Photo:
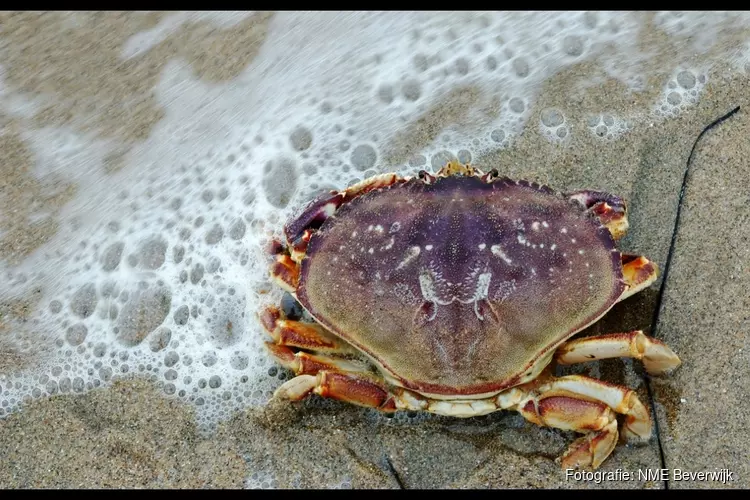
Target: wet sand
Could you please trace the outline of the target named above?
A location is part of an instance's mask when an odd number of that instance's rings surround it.
[[[571,370],[636,388],[643,401],[655,406],[659,434],[644,446],[619,446],[600,470],[629,472],[666,467],[695,472],[726,468],[734,473],[734,482],[670,482],[669,487],[749,487],[747,405],[750,352],[750,252],[747,239],[750,211],[747,194],[750,118],[750,76],[717,62],[698,104],[674,119],[638,123],[619,140],[604,142],[580,131],[562,146],[554,145],[530,127],[512,147],[476,158],[479,167],[494,166],[510,177],[530,179],[564,190],[587,188],[611,191],[630,200],[630,231],[620,245],[623,251],[646,255],[665,269],[685,166],[695,138],[706,125],[739,104],[745,110],[706,135],[698,147],[688,181],[673,259],[657,325],[652,325],[661,280],[650,289],[620,304],[582,335],[644,329],[673,346],[685,364],[671,376],[645,380],[641,364],[614,360],[578,367]],[[156,384],[142,380],[127,380],[81,395],[62,395],[26,404],[23,410],[0,421],[0,488],[153,487],[243,487],[247,482],[266,487],[481,488],[526,487],[594,488],[599,487],[665,487],[664,482],[649,480],[582,482],[569,481],[555,460],[575,437],[572,433],[540,428],[506,412],[465,420],[435,417],[419,424],[383,418],[372,411],[333,402],[310,401],[300,404],[277,402],[239,414],[208,436],[198,434],[190,407],[163,396]],[[0,249],[2,259],[21,259],[46,241],[56,222],[52,218],[39,227],[29,224],[36,209],[64,204],[76,187],[35,180],[14,131],[20,125],[0,115],[3,129],[0,226],[4,231]],[[588,113],[601,111],[603,103],[620,114],[643,112],[654,97],[647,92],[635,96],[613,81],[581,91],[576,84],[597,73],[594,63],[574,65],[547,81],[531,113],[534,117],[550,105],[564,110],[571,123],[582,123]],[[12,51],[25,45],[34,49],[3,63],[13,85],[30,92],[40,83],[31,76],[45,66],[44,48],[58,42],[46,36],[58,21],[21,19],[11,16],[0,21],[11,29],[2,35]],[[109,123],[110,111],[67,109],[52,105],[39,124],[63,122],[96,127],[97,133],[118,135],[126,148],[147,133],[153,109]],[[126,36],[156,23],[159,15],[105,15],[57,38],[91,36],[113,52],[92,67],[103,75]],[[407,151],[424,145],[437,124],[462,119],[456,107],[471,105],[471,92],[450,95],[404,132],[405,142],[391,144],[393,162],[403,162]],[[194,65],[215,81],[230,80],[252,58],[252,49],[217,68],[204,64],[208,55],[250,32],[262,37],[262,17],[195,49]],[[23,362],[3,348],[3,330],[22,321],[35,299],[0,306],[0,370]],[[96,88],[79,89],[72,83],[52,85],[62,94],[83,95],[111,105],[117,96],[105,77]],[[131,71],[148,73],[183,46],[173,39]],[[673,56],[675,42],[646,32],[643,39],[655,46],[656,60]],[[661,89],[667,77],[656,64],[648,72],[653,89]],[[58,50],[86,51],[88,45],[79,39]],[[207,36],[200,26],[184,28],[200,40]],[[80,120],[87,113],[102,121]],[[18,77],[22,65],[31,77]]]

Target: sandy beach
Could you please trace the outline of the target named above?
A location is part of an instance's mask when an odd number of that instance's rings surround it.
[[[0,413],[0,488],[682,488],[750,488],[750,428],[746,425],[750,378],[750,208],[747,185],[750,178],[750,67],[730,63],[728,59],[750,41],[750,29],[719,29],[710,48],[698,54],[690,48],[688,35],[667,35],[644,13],[636,44],[643,49],[643,88],[637,93],[601,70],[608,53],[569,64],[544,80],[526,111],[527,125],[508,147],[482,148],[471,159],[479,168],[495,168],[511,178],[536,181],[566,192],[589,187],[616,193],[629,201],[630,232],[619,244],[622,251],[646,255],[663,270],[676,233],[667,284],[660,303],[661,278],[647,290],[619,304],[581,336],[641,329],[668,344],[680,355],[683,365],[669,377],[647,377],[640,362],[616,359],[566,368],[565,373],[579,373],[632,387],[653,411],[657,425],[651,440],[642,446],[619,445],[600,471],[629,471],[633,479],[596,481],[569,479],[556,461],[576,434],[537,426],[508,411],[468,419],[400,414],[391,419],[372,410],[315,398],[296,404],[275,400],[259,405],[241,403],[210,432],[201,432],[194,405],[166,394],[164,378],[133,367],[105,387],[64,391],[60,381],[51,396],[29,397],[17,410]],[[179,58],[202,84],[231,87],[268,44],[278,43],[268,35],[277,13],[255,13],[230,26],[189,19],[135,56],[123,60],[122,52],[134,35],[155,28],[168,13],[58,13],[0,13],[0,159],[0,257],[10,278],[0,285],[0,402],[9,392],[7,375],[28,370],[55,351],[54,340],[40,339],[36,311],[50,308],[47,283],[19,283],[17,270],[69,230],[64,210],[80,196],[82,179],[53,169],[41,175],[28,136],[38,130],[64,129],[106,143],[108,149],[96,176],[147,176],[149,172],[128,160],[145,149],[166,113],[154,93],[165,67]],[[494,113],[483,88],[466,81],[432,100],[394,136],[379,141],[379,170],[408,170],[411,157],[440,139],[447,126],[466,127],[469,110]],[[696,102],[669,118],[648,118],[652,108],[678,67],[706,67],[706,82]],[[605,112],[634,118],[625,133],[606,141],[589,132],[591,116]],[[732,471],[732,481],[660,480],[640,477],[639,473],[662,468],[693,472]],[[741,111],[704,135],[696,148],[684,194],[679,225],[674,227],[687,161],[696,138],[708,124],[739,105]],[[551,142],[537,122],[550,108],[562,111],[568,131],[565,141]],[[20,99],[34,100],[34,109],[21,111]],[[51,345],[37,354],[22,346]],[[174,291],[181,284],[165,279]],[[256,229],[246,217],[248,234]],[[256,325],[241,331],[254,334]],[[184,91],[174,81],[176,95]]]

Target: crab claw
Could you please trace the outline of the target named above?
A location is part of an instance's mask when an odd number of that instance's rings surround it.
[[[285,226],[284,230],[287,241],[294,242],[301,238],[307,229],[315,229],[321,226],[324,221],[333,214],[342,203],[345,195],[332,190],[330,193],[320,196],[308,204],[306,208],[294,219]]]
[[[574,201],[581,205],[597,217],[604,226],[608,228],[615,240],[619,239],[624,236],[628,229],[629,225],[627,219],[627,208],[625,200],[619,197],[606,192],[585,190],[568,194],[569,199]]]

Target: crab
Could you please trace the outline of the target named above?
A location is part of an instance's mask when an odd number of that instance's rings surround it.
[[[495,168],[487,173],[472,165],[450,162],[434,174],[423,170],[413,177],[392,173],[373,176],[348,188],[318,196],[284,226],[285,241],[272,240],[271,278],[303,307],[302,314],[289,314],[284,307],[267,306],[258,317],[273,341],[265,342],[273,358],[296,375],[278,387],[275,396],[296,401],[313,394],[387,412],[422,411],[453,417],[473,417],[501,410],[515,410],[533,424],[582,433],[558,460],[564,468],[598,468],[618,444],[618,414],[623,415],[622,433],[628,441],[645,442],[652,436],[652,417],[633,389],[580,375],[555,376],[553,366],[617,357],[640,359],[649,374],[666,374],[680,365],[679,357],[663,342],[637,331],[569,339],[604,316],[615,304],[650,286],[658,276],[657,266],[645,257],[621,253],[614,244],[628,229],[625,200],[607,192],[585,190],[562,194],[540,184],[501,177]]]

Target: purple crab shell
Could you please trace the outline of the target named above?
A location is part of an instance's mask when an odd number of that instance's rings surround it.
[[[580,206],[546,187],[504,179],[489,183],[472,176],[450,176],[429,184],[416,179],[375,190],[342,205],[311,238],[301,268],[297,298],[319,323],[371,357],[393,383],[426,394],[460,397],[493,393],[518,384],[539,358],[549,354],[561,343],[605,314],[623,293],[622,264],[610,232]]]

